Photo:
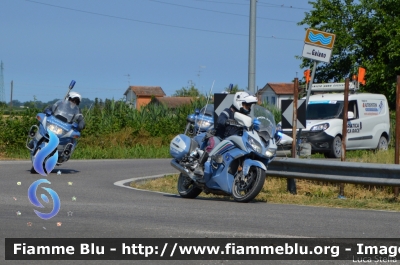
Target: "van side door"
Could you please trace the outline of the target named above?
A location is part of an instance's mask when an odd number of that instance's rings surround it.
[[[358,100],[351,100],[348,104],[348,112],[352,112],[354,117],[349,119],[348,118],[347,127],[346,149],[357,149],[366,145],[367,139],[365,139],[365,132],[366,132],[365,128],[363,128],[364,125],[361,118],[360,119],[359,104],[360,104]]]

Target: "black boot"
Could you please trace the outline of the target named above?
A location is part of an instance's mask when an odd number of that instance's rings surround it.
[[[204,165],[207,160],[209,156],[208,152],[204,151],[204,152],[200,158],[199,159],[198,164],[194,171],[194,173],[198,179],[199,182],[204,182],[204,168],[203,170]]]

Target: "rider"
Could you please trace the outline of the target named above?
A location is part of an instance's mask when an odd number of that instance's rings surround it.
[[[220,140],[236,134],[242,129],[234,125],[234,122],[231,123],[230,121],[234,121],[234,113],[238,111],[239,112],[246,115],[250,115],[251,109],[251,105],[258,102],[258,98],[246,92],[237,92],[234,96],[232,104],[229,108],[224,109],[219,116],[217,122],[214,133],[214,135],[209,138],[205,150],[199,160],[198,164],[194,171],[195,176],[196,174],[198,182],[204,182],[203,175],[204,177],[204,164],[207,160],[211,151],[220,141]]]
[[[77,130],[80,131],[84,129],[85,127],[85,123],[84,118],[80,110],[79,105],[82,99],[81,95],[79,93],[75,92],[70,92],[68,96],[68,101],[64,100],[60,100],[53,104],[51,108],[51,113],[55,113],[58,108],[63,104],[67,104],[69,105],[69,109],[68,111],[69,113],[74,115],[71,120],[77,123],[78,125]],[[45,112],[50,109],[48,107],[45,111]]]

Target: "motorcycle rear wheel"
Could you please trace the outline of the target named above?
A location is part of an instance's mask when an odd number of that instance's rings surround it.
[[[252,200],[258,195],[262,188],[264,184],[266,177],[266,172],[262,169],[258,167],[251,166],[249,171],[247,175],[243,177],[241,174],[237,174],[234,180],[232,191],[232,195],[235,201],[242,202],[246,203]]]
[[[193,181],[193,180],[181,173],[178,178],[178,182],[177,186],[178,192],[179,193],[181,197],[186,198],[192,199],[197,197],[202,191],[201,189],[197,187]]]

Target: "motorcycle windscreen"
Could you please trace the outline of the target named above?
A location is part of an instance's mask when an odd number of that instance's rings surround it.
[[[258,119],[260,123],[258,132],[265,132],[269,134],[270,138],[271,138],[275,135],[276,129],[276,125],[274,117],[272,113],[268,110],[258,105],[254,105],[253,110],[254,108],[254,118]]]
[[[67,123],[71,123],[74,121],[81,115],[78,107],[70,102],[68,101],[60,101],[56,103],[57,105],[53,115],[58,119],[62,121]]]

